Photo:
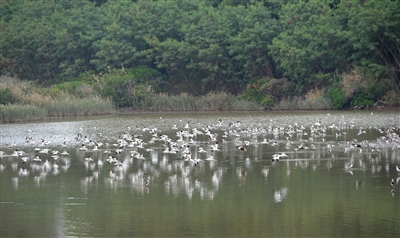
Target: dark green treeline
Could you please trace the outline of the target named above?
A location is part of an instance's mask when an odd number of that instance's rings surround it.
[[[176,94],[185,92],[195,95],[204,95],[210,92],[222,91],[234,94],[246,94],[250,99],[265,100],[262,95],[268,94],[270,99],[280,99],[283,95],[292,96],[305,94],[311,89],[326,89],[326,94],[333,100],[334,108],[340,108],[351,100],[377,100],[390,92],[398,94],[400,90],[400,2],[396,0],[311,0],[307,1],[295,0],[185,0],[131,1],[83,0],[79,1],[61,0],[40,0],[34,1],[0,0],[1,4],[1,52],[0,73],[40,82],[50,85],[80,79],[83,73],[97,75],[106,73],[113,69],[145,67],[159,72],[162,76],[157,81],[158,91]],[[349,91],[349,84],[358,83],[353,91]],[[285,78],[274,85],[270,80]]]

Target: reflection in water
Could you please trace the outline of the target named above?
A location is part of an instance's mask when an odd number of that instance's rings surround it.
[[[275,203],[279,203],[283,201],[282,200],[287,196],[287,191],[289,190],[285,187],[282,188],[278,190],[274,191],[274,201]]]
[[[320,114],[300,122],[275,118],[270,120],[263,117],[247,118],[239,123],[236,118],[228,118],[219,122],[211,117],[196,123],[177,123],[176,119],[156,119],[139,121],[137,126],[127,126],[130,121],[120,123],[112,129],[104,125],[67,127],[76,133],[72,136],[57,132],[59,141],[49,143],[49,135],[31,136],[25,144],[11,143],[1,151],[2,190],[12,185],[8,193],[19,197],[26,188],[34,188],[38,193],[59,187],[61,193],[79,194],[75,196],[67,195],[60,203],[67,209],[55,210],[58,226],[64,226],[57,233],[63,235],[93,235],[89,233],[79,232],[81,228],[94,226],[89,222],[80,224],[71,222],[70,216],[77,216],[84,211],[76,206],[89,206],[106,202],[121,213],[125,210],[111,201],[130,195],[135,202],[157,196],[164,200],[180,200],[184,198],[195,205],[199,200],[206,204],[224,199],[233,212],[244,204],[234,202],[248,199],[249,204],[260,201],[284,206],[304,197],[315,200],[314,196],[322,196],[316,203],[325,200],[331,205],[336,204],[334,191],[341,191],[344,197],[351,196],[348,187],[359,192],[369,192],[371,187],[389,190],[388,181],[395,171],[395,165],[400,164],[399,149],[400,142],[399,135],[400,126],[394,124],[370,127],[365,125],[356,126],[362,119]],[[395,197],[395,187],[399,185],[400,176],[396,176],[390,194]],[[332,196],[320,195],[321,190]],[[9,141],[21,141],[13,136]],[[100,205],[96,205],[97,209],[108,209]],[[86,198],[77,199],[80,195]],[[29,158],[21,161],[21,157]],[[161,210],[166,208],[156,207]]]

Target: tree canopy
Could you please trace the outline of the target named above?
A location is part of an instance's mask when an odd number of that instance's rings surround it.
[[[284,1],[266,0],[252,0],[234,1],[228,0],[124,1],[90,0],[85,1],[53,0],[25,1],[13,0],[1,0],[1,18],[0,22],[1,38],[0,73],[49,84],[53,84],[78,79],[84,72],[104,73],[111,69],[146,67],[160,72],[164,76],[163,91],[174,94],[184,92],[196,95],[204,95],[213,91],[222,91],[239,94],[255,81],[267,78],[284,78],[295,85],[294,90],[300,94],[313,87],[324,87],[333,83],[338,75],[356,69],[375,84],[382,80],[389,80],[392,89],[400,93],[400,4],[398,0],[367,0],[363,1],[341,0],[288,0]]]

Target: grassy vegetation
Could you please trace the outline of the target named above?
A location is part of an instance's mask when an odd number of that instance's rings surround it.
[[[146,100],[146,106],[142,106],[144,110],[155,111],[220,111],[243,110],[260,110],[262,107],[258,103],[242,100],[238,97],[222,92],[220,93],[211,93],[205,96],[200,96],[196,97],[185,93],[178,95],[156,94],[147,99]]]
[[[97,76],[93,74],[84,75],[79,79],[46,87],[38,85],[34,82],[23,81],[7,76],[0,76],[0,122],[10,122],[36,120],[40,120],[46,117],[84,116],[116,113],[114,108],[147,111],[239,111],[268,109],[285,110],[322,110],[339,109],[351,106],[357,108],[361,106],[371,106],[380,99],[384,99],[384,104],[391,105],[399,105],[400,99],[398,95],[386,85],[377,85],[360,76],[360,73],[354,71],[337,77],[337,81],[324,89],[312,89],[302,96],[295,96],[292,92],[294,91],[293,84],[286,79],[262,79],[248,85],[243,94],[237,96],[223,92],[210,93],[203,96],[194,96],[184,92],[179,95],[172,95],[164,93],[156,86],[160,78],[152,72],[146,69],[139,68],[140,70],[126,72],[124,69],[118,70],[113,70],[101,76]]]
[[[97,115],[102,114],[111,114],[115,112],[115,105],[120,105],[114,97],[110,98],[101,97],[102,92],[94,88],[103,82],[99,81],[95,84],[74,82],[58,84],[47,88],[38,86],[31,82],[22,81],[15,78],[4,76],[0,76],[0,92],[2,93],[0,99],[0,118],[1,122],[11,122],[35,120],[40,120],[50,116],[58,117],[63,116]],[[258,103],[244,100],[236,96],[222,92],[218,93],[211,93],[205,96],[194,96],[184,93],[177,95],[170,95],[162,93],[156,93],[148,90],[135,100],[135,104],[130,107],[132,109],[138,109],[148,111],[219,111],[242,110],[259,110],[263,107]]]
[[[58,91],[53,88],[44,88],[36,87],[32,82],[28,83],[17,79],[5,76],[0,76],[0,92],[7,92],[6,94],[2,94],[0,109],[0,118],[1,122],[11,122],[35,120],[40,120],[50,116],[69,116],[92,115],[109,114],[114,113],[114,106],[111,100],[92,95],[80,98],[62,91]]]
[[[381,80],[377,81],[372,77],[368,77],[357,68],[347,72],[338,75],[332,84],[325,89],[325,96],[331,99],[332,103],[333,109],[338,109],[351,107],[354,108],[361,108],[372,107],[376,103],[396,107],[400,105],[400,95],[396,93],[392,85],[393,85],[389,79],[382,78]]]
[[[15,122],[33,120],[39,120],[44,119],[47,115],[47,111],[45,108],[33,105],[24,105],[14,104],[11,104],[7,105],[0,105],[0,118],[1,122]]]
[[[292,97],[294,98],[287,99],[283,99],[278,103],[274,104],[274,109],[285,110],[327,110],[332,109],[331,103],[329,99],[324,97],[309,98],[304,99],[299,97]]]

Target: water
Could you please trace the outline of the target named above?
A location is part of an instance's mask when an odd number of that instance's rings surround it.
[[[146,114],[81,118],[48,121],[39,123],[1,124],[1,147],[5,154],[1,160],[1,237],[27,236],[31,237],[102,236],[110,237],[155,236],[195,236],[199,237],[264,236],[292,237],[297,236],[396,237],[400,236],[400,183],[393,188],[390,183],[392,178],[398,183],[400,177],[394,165],[400,165],[399,137],[400,129],[400,111],[380,111],[322,112],[312,112],[187,113]],[[182,159],[183,153],[163,153],[165,142],[158,140],[150,144],[152,138],[158,139],[167,137],[179,146],[188,143],[192,159],[199,158],[203,160],[197,165],[193,162]],[[120,154],[115,154],[117,141],[128,134],[144,141],[143,148],[125,146]],[[85,137],[105,144],[97,149],[81,150]],[[182,137],[182,142],[178,141],[177,131],[192,131],[194,127],[203,133],[193,137]],[[211,145],[216,143],[206,133],[208,127],[218,140],[219,150],[211,152]],[[23,164],[20,156],[11,156],[16,149],[24,151],[30,160]],[[105,150],[111,151],[111,156],[120,161],[120,165],[108,164],[108,155]],[[71,155],[52,158],[52,150],[66,151]],[[279,162],[272,162],[273,154],[286,153],[288,157],[282,157]],[[131,158],[131,151],[142,153],[146,160]],[[345,147],[350,147],[351,141],[364,147],[352,148],[345,152]],[[35,148],[41,149],[50,148],[49,154],[35,152]],[[242,142],[249,143],[245,150],[238,149]],[[214,155],[215,161],[205,161],[210,155]],[[37,154],[43,162],[32,161]],[[198,153],[199,146],[208,152]],[[80,132],[81,137],[79,142],[75,139]],[[94,162],[84,160],[90,156]],[[265,138],[269,144],[262,144]],[[26,136],[31,139],[26,143]],[[184,128],[188,122],[189,129]]]

